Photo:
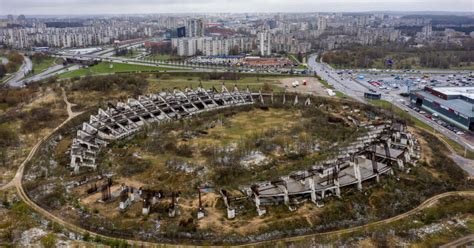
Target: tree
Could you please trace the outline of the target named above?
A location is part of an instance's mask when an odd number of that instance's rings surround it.
[[[8,148],[18,143],[18,138],[15,132],[9,128],[5,126],[0,126],[0,159],[2,163],[2,166],[5,167],[6,165],[6,161],[8,157]]]
[[[229,51],[229,55],[239,55],[239,47],[237,46],[232,47]]]
[[[6,65],[0,64],[0,78],[4,77],[7,72],[7,70],[5,66]]]
[[[297,59],[301,64],[303,61],[303,55],[300,51],[297,55]]]

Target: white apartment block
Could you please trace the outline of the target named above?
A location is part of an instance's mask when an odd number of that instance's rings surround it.
[[[271,33],[267,32],[261,32],[257,34],[258,44],[258,49],[261,56],[270,56],[272,53],[271,48],[272,50],[271,44],[272,36],[271,38]]]
[[[245,51],[251,51],[254,39],[246,37],[223,38],[209,37],[196,37],[194,38],[174,38],[171,43],[173,48],[177,48],[177,54],[180,56],[194,56],[200,54],[207,56],[229,55],[229,51],[236,46],[240,52]]]

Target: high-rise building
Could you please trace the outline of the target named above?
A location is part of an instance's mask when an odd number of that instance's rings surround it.
[[[321,16],[318,17],[317,27],[318,25],[318,30],[321,31],[325,31],[327,27],[327,19],[325,17]]]
[[[268,32],[261,32],[259,33],[258,34],[258,45],[259,51],[261,56],[267,56],[271,55],[271,34]]]
[[[431,23],[423,27],[422,32],[425,38],[430,38],[432,35],[432,27]]]
[[[186,22],[185,32],[186,30],[186,37],[203,37],[204,35],[204,24],[202,20],[200,19],[191,19]]]
[[[178,27],[177,30],[177,36],[178,38],[185,37],[186,37],[186,27],[182,26],[184,27]]]

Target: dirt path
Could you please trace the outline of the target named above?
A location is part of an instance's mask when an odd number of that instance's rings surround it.
[[[440,248],[457,247],[461,247],[462,245],[466,245],[470,243],[470,242],[474,242],[474,234],[473,234],[466,236],[456,240],[444,245],[440,246]],[[466,247],[468,247],[467,245]]]
[[[71,107],[75,105],[71,103],[70,103],[67,98],[66,92],[62,88],[63,95],[63,99],[66,104],[68,114],[68,118],[62,122],[59,126],[52,130],[44,137],[39,141],[35,145],[30,152],[27,157],[20,166],[16,173],[14,178],[8,183],[1,187],[0,190],[4,190],[15,186],[18,188],[21,184],[21,178],[22,180],[25,165],[29,162],[36,153],[38,149],[45,140],[50,139],[48,138],[72,119],[79,115],[83,113],[84,112],[73,112]]]

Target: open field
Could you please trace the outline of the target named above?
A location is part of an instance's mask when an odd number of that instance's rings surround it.
[[[198,77],[191,77],[182,76],[176,77],[171,74],[171,77],[149,78],[150,84],[149,91],[150,93],[159,91],[165,89],[169,89],[178,88],[182,89],[189,88],[195,88],[201,85],[205,88],[208,89],[212,87],[215,87],[220,90],[220,86],[224,83],[229,90],[232,90],[235,84],[239,89],[244,90],[248,87],[253,91],[257,91],[262,89],[266,91],[272,90],[278,92],[282,92],[284,89],[280,86],[280,77],[263,77],[259,78],[254,76],[248,77],[243,77],[239,79],[235,80],[205,80]],[[263,88],[266,83],[269,86],[264,89]]]
[[[66,78],[79,77],[88,75],[109,74],[115,73],[136,72],[147,72],[175,70],[187,70],[185,69],[173,69],[161,67],[140,65],[131,64],[117,63],[102,62],[98,64],[87,68],[81,68],[81,69],[69,72],[59,75],[59,78]]]
[[[180,57],[176,57],[171,55],[163,54],[159,54],[155,55],[149,55],[144,58],[145,60],[158,61],[162,61],[177,60],[181,59]]]

